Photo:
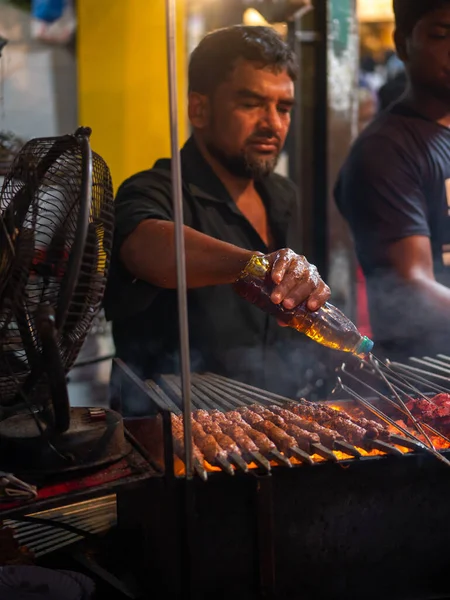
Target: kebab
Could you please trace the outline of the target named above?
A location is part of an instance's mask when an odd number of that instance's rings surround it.
[[[236,442],[243,453],[244,458],[254,462],[267,471],[271,471],[270,463],[259,451],[258,447],[251,438],[238,423],[228,420],[226,415],[222,412],[218,410],[213,410],[210,414],[213,420],[218,423],[223,433],[227,435]]]
[[[325,427],[336,431],[352,444],[362,447],[369,450],[377,449],[395,455],[402,455],[402,452],[384,440],[393,441],[406,447],[410,447],[410,442],[405,438],[391,434],[388,429],[376,423],[377,427],[373,426],[374,421],[356,419],[351,417],[343,411],[338,411],[330,407],[326,407],[320,404],[315,405],[301,398],[300,403],[292,402],[287,403],[288,409],[299,416],[312,420]],[[361,422],[367,425],[368,429],[361,426]]]
[[[172,434],[175,454],[182,460],[185,461],[184,433],[182,417],[172,414],[171,418]],[[197,445],[193,442],[192,447],[192,451],[194,467],[196,471],[205,482],[207,479],[207,473],[204,467],[204,461],[205,457]]]
[[[274,442],[278,449],[282,451],[285,455],[294,457],[306,464],[312,465],[313,461],[307,452],[299,448],[296,438],[289,434],[269,420],[264,418],[251,410],[247,407],[241,407],[236,410],[250,426],[260,432],[265,434],[268,438]]]
[[[306,431],[316,433],[319,437],[321,443],[326,447],[341,451],[356,458],[360,458],[361,454],[356,447],[348,443],[342,435],[335,431],[322,426],[315,422],[304,419],[289,410],[276,405],[270,405],[270,410],[283,418],[286,422],[297,426]]]
[[[321,444],[319,435],[314,432],[308,431],[300,427],[298,424],[291,421],[287,421],[282,416],[267,408],[257,404],[253,404],[246,408],[240,409],[241,414],[248,410],[250,410],[267,420],[273,423],[282,430],[293,437],[297,442],[298,447],[311,455],[317,454],[328,460],[337,461],[337,458],[330,449]]]
[[[248,436],[256,445],[262,455],[275,461],[282,466],[292,467],[292,464],[287,457],[280,453],[272,440],[263,433],[252,428],[242,417],[237,411],[230,411],[226,413],[226,417],[229,422],[237,424]]]
[[[214,421],[210,413],[205,410],[197,410],[193,416],[195,421],[200,424],[204,431],[215,439],[217,443],[227,455],[230,461],[245,472],[248,472],[248,467],[242,456],[242,452],[234,440],[227,435],[223,433],[218,423]]]

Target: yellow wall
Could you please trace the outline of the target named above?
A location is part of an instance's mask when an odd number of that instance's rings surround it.
[[[115,191],[125,178],[137,171],[151,167],[157,158],[170,156],[169,117],[165,15],[165,0],[78,0],[78,84],[79,124],[92,127],[92,146],[106,161],[111,169]],[[186,67],[184,31],[185,27],[183,0],[178,0],[178,30],[177,43],[180,132],[180,145],[187,138],[186,106]]]

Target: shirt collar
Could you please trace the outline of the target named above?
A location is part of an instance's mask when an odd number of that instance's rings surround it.
[[[183,177],[191,192],[196,198],[217,202],[227,202],[235,205],[226,188],[207,161],[203,157],[192,135],[181,149],[181,157]],[[257,187],[268,202],[268,208],[270,212],[276,207],[276,213],[286,213],[291,211],[293,202],[295,202],[295,192],[287,193],[285,187],[280,185],[280,176],[271,174],[257,183]]]

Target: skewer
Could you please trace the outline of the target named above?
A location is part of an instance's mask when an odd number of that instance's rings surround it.
[[[229,475],[234,476],[235,472],[231,464],[225,459],[219,456],[215,460],[216,466],[220,467],[223,471]]]
[[[165,403],[170,411],[174,414],[180,416],[183,414],[181,410],[154,381],[149,380],[145,383],[152,391],[158,395],[161,400]],[[200,459],[194,457],[192,462],[194,470],[201,479],[206,482],[208,478],[208,474],[203,464],[198,460]],[[184,458],[175,453],[179,459],[184,462]]]
[[[441,432],[436,429],[428,423],[426,422],[422,422],[422,427],[427,430],[433,435],[440,438],[445,441],[445,442],[450,443],[450,439]],[[431,400],[425,396],[424,397],[421,393],[421,397],[425,400],[428,400],[431,404]]]
[[[425,452],[424,448],[422,444],[418,444],[412,440],[404,437],[397,434],[390,434],[390,438],[393,443],[408,449],[419,452]]]
[[[197,376],[193,380],[195,389],[200,393],[202,393],[210,397],[216,404],[215,408],[217,408],[217,402],[220,406],[230,410],[234,410],[238,406],[244,406],[248,403],[246,403],[234,398],[233,398],[231,403],[228,398],[222,391],[219,386],[216,387],[201,380]]]
[[[447,362],[450,362],[450,357],[446,355],[442,354],[437,354],[437,357],[442,359],[443,360]]]
[[[306,452],[295,446],[293,447],[289,447],[289,449],[285,453],[297,459],[301,462],[306,465],[311,466],[315,463],[314,462],[310,455],[306,453]]]
[[[372,439],[368,438],[365,442],[365,446],[369,449],[378,450],[394,456],[399,456],[403,457],[403,452],[394,446],[388,443],[378,439]]]
[[[337,450],[354,457],[355,458],[361,458],[361,454],[355,446],[346,441],[336,440],[334,443],[334,449]]]
[[[371,356],[369,360],[375,369],[378,374],[389,388],[393,394],[397,399],[400,405],[403,410],[408,416],[413,423],[416,428],[425,438],[429,444],[431,448],[435,449],[433,444],[427,433],[425,433],[421,424],[415,416],[414,416],[405,403],[397,392],[395,388],[388,380],[385,376],[380,367],[380,363],[375,357]]]
[[[333,462],[337,462],[337,458],[335,454],[331,450],[320,443],[310,443],[311,451],[312,454],[316,454],[327,460],[329,460]]]
[[[287,457],[286,457],[277,450],[275,449],[270,452],[267,456],[271,459],[278,463],[281,466],[285,466],[291,468],[292,468],[292,464]]]
[[[262,455],[259,451],[248,452],[248,457],[250,461],[254,462],[256,464],[261,468],[266,471],[269,472],[271,471],[271,466],[269,460]]]
[[[222,376],[210,373],[207,373],[202,376],[213,383],[220,382],[221,383],[242,391],[252,392],[252,396],[255,393],[257,398],[279,404],[281,406],[287,401],[291,401],[292,399],[265,390],[261,390],[251,385],[240,382],[230,380]]]
[[[390,388],[395,389],[399,392],[404,394],[409,398],[412,396],[391,382],[395,381],[398,385],[402,385],[407,388],[408,391],[412,390],[416,394],[428,402],[432,403],[432,400],[411,384],[403,381],[404,379],[403,373],[399,375],[395,373],[398,377],[390,374],[393,373],[389,361],[382,366],[388,371],[387,378],[391,380]],[[426,429],[433,435],[440,438],[450,444],[450,439],[442,433],[426,422],[421,423],[422,428]],[[402,408],[398,406],[390,399],[382,394],[379,394],[380,398],[394,406],[398,410],[410,418],[409,415],[409,411],[404,412]]]
[[[234,476],[234,471],[231,466],[231,464],[245,473],[248,473],[248,466],[244,459],[236,452],[228,452],[227,455],[228,461],[221,459],[219,467],[220,465],[223,469],[223,464],[227,464],[226,471],[230,475],[230,468]],[[201,390],[197,389],[196,385],[192,382],[192,399],[202,406],[200,407],[208,410],[212,409],[217,409],[217,407],[213,400],[209,399]],[[174,376],[163,376],[175,393],[180,391],[178,382]],[[219,462],[217,458],[217,462]]]
[[[426,356],[422,358],[424,359],[423,360],[435,365],[448,368],[447,369],[447,372],[450,372],[448,369],[450,368],[450,365],[447,363],[436,358]]]
[[[338,383],[341,387],[341,389],[356,399],[359,403],[381,419],[390,424],[399,430],[413,437],[410,433],[392,420],[380,410],[376,408],[369,402],[360,396],[350,388],[342,383],[339,377],[338,379]],[[418,444],[421,444],[424,450],[430,453],[439,460],[448,466],[450,466],[450,461],[441,454],[436,450],[428,447],[424,445],[418,440],[416,440]]]
[[[345,391],[366,408],[387,424],[391,425],[408,437],[412,439],[418,443],[423,445],[421,441],[409,431],[402,427],[380,410],[375,407],[369,402],[351,389],[343,384],[341,378],[338,378],[337,383],[337,387],[339,387]],[[364,382],[352,374],[345,370],[345,363],[341,368],[342,372],[367,388],[376,394],[382,399],[399,409],[398,405],[386,396],[382,394],[377,390],[365,382]]]
[[[433,368],[438,371],[439,371],[443,372],[450,376],[450,370],[447,368],[442,367],[428,362],[428,359],[424,359],[413,357],[411,357],[410,360],[415,363],[423,365],[429,367]]]
[[[230,452],[229,454],[228,452],[228,457],[229,461],[233,464],[239,469],[243,471],[244,473],[248,473],[248,466],[247,464],[241,456],[235,452]]]
[[[259,393],[244,389],[237,386],[226,384],[219,381],[212,383],[208,380],[207,380],[202,383],[209,386],[209,389],[214,388],[229,396],[234,392],[234,395],[232,396],[233,406],[234,409],[239,406],[247,406],[255,402],[255,401],[263,405],[267,400]],[[239,398],[235,397],[238,393]]]
[[[446,393],[450,393],[450,388],[447,388],[418,375],[410,372],[405,373],[397,369],[398,370],[391,369],[391,372],[397,375],[401,375],[402,379],[405,380],[405,385],[412,385],[408,382],[413,382],[416,384],[420,384],[424,385],[435,393],[443,392]],[[386,363],[390,366],[389,362]]]
[[[414,373],[419,373],[419,374],[445,381],[450,383],[450,378],[439,374],[430,372],[420,368],[405,364],[393,361],[389,364],[396,369],[410,371]]]

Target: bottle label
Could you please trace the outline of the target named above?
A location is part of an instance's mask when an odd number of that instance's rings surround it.
[[[264,278],[270,270],[270,264],[268,260],[264,256],[260,255],[253,255],[248,262],[240,274],[238,280],[246,277],[251,276],[259,278]]]

